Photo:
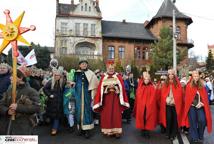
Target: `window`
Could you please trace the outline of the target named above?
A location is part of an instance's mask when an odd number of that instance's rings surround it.
[[[62,39],[60,42],[60,48],[61,46],[60,50],[60,54],[67,54],[67,40],[66,39]]]
[[[91,7],[89,7],[89,12],[91,12]]]
[[[61,47],[60,50],[60,54],[67,54],[67,48],[65,47]]]
[[[125,57],[125,48],[123,47],[119,47],[119,57],[120,59],[124,59]]]
[[[91,24],[91,36],[95,36],[95,27],[96,25],[95,24]]]
[[[80,35],[80,23],[75,23],[75,35],[78,36]]]
[[[115,48],[113,46],[109,46],[108,49],[108,59],[114,59]]]
[[[63,47],[67,47],[67,40],[64,40],[64,39],[60,41],[60,46]]]
[[[85,3],[85,11],[87,11],[87,3]]]
[[[177,26],[176,29],[176,38],[179,39],[180,39],[180,26]]]
[[[83,11],[83,6],[81,6],[81,11]]]
[[[142,53],[142,59],[145,60],[146,58],[146,50],[147,49],[143,48]]]
[[[61,32],[62,34],[66,34],[68,27],[67,28],[68,24],[69,23],[63,22],[61,22]]]
[[[145,60],[149,60],[149,53],[148,48],[143,48],[142,55],[142,59]]]
[[[135,47],[135,51],[136,57],[137,59],[141,59],[141,50],[138,46],[136,49]]]
[[[88,25],[89,24],[85,23],[83,25],[83,34],[84,36],[88,36]]]

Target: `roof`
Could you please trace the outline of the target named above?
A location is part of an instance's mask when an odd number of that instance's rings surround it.
[[[59,13],[62,14],[70,14],[70,12],[74,11],[77,6],[78,5],[72,4],[65,4],[59,3],[58,7],[59,5],[58,9],[59,7]]]
[[[66,4],[58,3],[59,13],[60,14],[69,14],[74,11],[79,4]],[[101,13],[100,7],[97,5],[96,4],[95,8],[99,14],[100,13]]]
[[[152,35],[152,33],[151,32],[146,29],[145,30],[144,24],[138,23],[130,23],[123,21],[125,22],[112,21],[108,21],[102,20],[102,35],[103,37],[120,38],[134,39],[143,40],[151,40],[153,41],[157,39]]]
[[[172,18],[173,16],[174,15],[172,13],[174,8],[175,12],[176,19],[184,19],[186,20],[188,25],[192,23],[193,22],[191,18],[192,17],[187,16],[178,10],[176,6],[175,6],[171,0],[164,0],[164,1],[161,6],[157,13],[152,19],[149,24],[153,22],[155,19],[164,18]]]

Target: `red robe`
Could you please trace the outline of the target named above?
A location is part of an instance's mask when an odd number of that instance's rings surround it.
[[[111,75],[105,74],[101,79],[98,87],[96,95],[94,99],[94,101],[93,108],[95,112],[100,112],[100,116],[101,116],[100,120],[101,122],[101,126],[102,132],[106,133],[107,134],[111,134],[119,132],[120,134],[122,131],[122,111],[123,111],[129,107],[128,99],[126,94],[124,84],[121,76],[118,74]],[[118,87],[120,93],[118,95],[116,92],[112,92],[104,93],[106,87],[103,86],[103,81],[112,77],[117,79],[117,83]]]
[[[142,79],[141,81],[140,79],[138,86],[136,94],[135,104],[134,109],[134,115],[136,119],[136,128],[140,129],[149,130],[153,130],[156,128],[157,122],[157,104],[156,91],[154,86],[151,82],[147,85],[144,84]],[[147,121],[144,121],[145,120]]]
[[[174,98],[175,106],[177,117],[178,126],[181,127],[182,125],[182,113],[183,107],[182,102],[183,104],[182,95],[182,89],[179,81],[177,79],[177,84],[178,84],[176,88],[173,83],[172,85],[171,83],[172,87],[173,96]],[[165,83],[162,88],[161,95],[160,113],[159,120],[160,120],[160,124],[162,124],[165,128],[166,126],[166,99],[169,94],[170,90],[170,84],[167,86]]]
[[[207,130],[210,134],[212,131],[212,120],[211,113],[209,105],[207,93],[205,87],[204,87],[200,89],[191,86],[191,83],[188,83],[187,87],[186,85],[186,89],[185,102],[183,118],[183,122],[186,127],[189,127],[189,121],[188,116],[189,110],[196,94],[197,92],[198,91],[200,95],[201,101],[204,105],[204,109],[206,118],[207,128]]]
[[[161,97],[161,93],[162,85],[164,85],[160,82],[158,82],[156,89],[156,99],[157,105],[157,109],[160,110],[160,105]],[[160,111],[157,111],[157,120],[158,124],[160,122],[159,118],[160,120]]]

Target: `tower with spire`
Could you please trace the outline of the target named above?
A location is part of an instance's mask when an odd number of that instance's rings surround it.
[[[194,45],[192,44],[194,43],[189,40],[188,41],[187,32],[188,26],[193,22],[191,17],[187,16],[178,10],[174,3],[170,0],[164,0],[156,15],[148,22],[147,23],[145,27],[150,30],[153,33],[154,37],[155,35],[158,39],[160,34],[160,29],[163,27],[170,27],[168,28],[172,29],[172,21],[173,16],[172,12],[174,8],[175,11],[176,24],[177,42],[177,46],[188,48],[188,49],[193,47]]]

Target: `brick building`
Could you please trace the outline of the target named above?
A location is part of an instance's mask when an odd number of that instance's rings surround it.
[[[90,58],[95,56],[93,55],[98,55],[102,57],[105,62],[118,60],[124,65],[129,64],[133,61],[139,67],[143,67],[147,65],[151,62],[151,44],[159,38],[160,30],[163,27],[168,27],[172,29],[172,10],[175,9],[176,15],[176,24],[177,44],[178,50],[183,56],[187,58],[188,54],[188,49],[194,46],[192,41],[187,38],[188,26],[192,23],[192,19],[180,12],[170,0],[164,0],[160,8],[155,16],[149,21],[142,23],[131,23],[124,20],[119,22],[120,21],[110,21],[102,20],[101,11],[99,7],[99,0],[79,0],[79,3],[75,5],[72,0],[70,4],[59,4],[58,0],[57,1],[56,30],[56,34],[55,51],[58,56],[63,54],[70,55],[87,56]],[[60,33],[64,31],[69,34]],[[66,38],[66,44],[63,42]],[[85,34],[87,30],[87,36]],[[78,31],[80,33],[75,33]]]

